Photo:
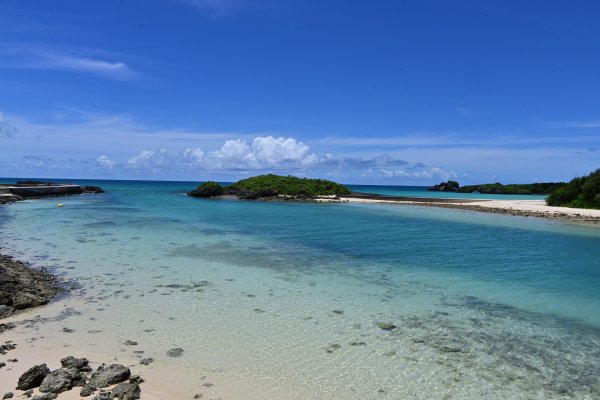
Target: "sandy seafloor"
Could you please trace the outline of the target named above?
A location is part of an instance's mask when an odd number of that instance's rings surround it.
[[[0,393],[13,390],[19,374],[37,362],[57,367],[59,359],[67,355],[86,356],[93,364],[119,362],[129,366],[144,378],[142,398],[192,398],[197,392],[210,399],[599,399],[600,395],[600,303],[596,290],[600,238],[599,229],[502,215],[478,216],[469,212],[403,207],[404,212],[377,205],[292,205],[277,211],[280,224],[293,225],[275,239],[263,233],[247,234],[260,226],[260,218],[274,218],[270,204],[256,204],[250,214],[236,215],[230,224],[249,224],[247,218],[257,217],[248,231],[216,225],[210,217],[186,224],[169,211],[163,215],[135,208],[124,199],[104,199],[67,198],[64,209],[58,211],[53,200],[19,203],[3,209],[1,250],[38,266],[47,265],[74,290],[48,305],[11,318],[18,326],[0,337],[17,343],[17,349],[0,357],[20,359],[0,371]],[[373,251],[386,252],[385,243],[354,241],[371,217],[388,236],[401,226],[394,249],[409,241],[400,257],[397,253],[390,263],[364,255],[360,248],[373,245]],[[342,213],[359,228],[348,236],[327,213]],[[565,275],[542,283],[544,268]],[[170,358],[164,353],[175,346],[185,349],[182,357]],[[472,270],[442,269],[438,265],[460,265],[474,263]],[[491,276],[477,274],[477,262],[484,268],[495,266]],[[390,332],[378,328],[377,322],[391,322],[398,327]],[[220,203],[218,212],[231,212],[239,206]],[[570,259],[577,271],[559,270]],[[294,226],[296,219],[306,214],[307,225]],[[375,230],[363,238],[384,241]],[[140,358],[155,358],[149,366],[138,365]],[[556,288],[561,279],[572,291]],[[138,346],[124,346],[125,340],[137,340]],[[301,241],[293,229],[304,229]],[[545,252],[531,248],[537,242]],[[454,248],[464,242],[464,252]],[[449,250],[445,255],[436,245]]]

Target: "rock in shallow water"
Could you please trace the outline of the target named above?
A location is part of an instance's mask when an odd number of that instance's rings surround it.
[[[182,348],[174,348],[167,351],[166,355],[170,357],[179,357],[183,355],[184,351]]]
[[[391,323],[385,322],[380,322],[376,324],[380,329],[385,330],[392,330],[396,328],[397,328],[397,326]]]
[[[92,375],[89,382],[91,386],[101,388],[105,387],[122,382],[126,380],[130,377],[131,373],[128,367],[118,364],[113,364],[107,367],[102,365],[96,372],[95,371]]]
[[[41,384],[44,379],[50,372],[49,368],[45,364],[41,364],[33,367],[28,370],[19,378],[17,388],[19,390],[25,390],[32,389],[37,387]]]
[[[61,369],[53,371],[46,375],[42,382],[40,386],[40,392],[45,393],[55,393],[57,394],[71,389],[73,385],[72,380],[71,374],[67,371]]]

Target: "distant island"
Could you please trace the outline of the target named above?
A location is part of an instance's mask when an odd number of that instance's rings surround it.
[[[470,185],[461,187],[458,182],[450,180],[439,184],[428,187],[427,190],[434,191],[464,193],[472,193],[476,192],[484,194],[513,194],[526,195],[547,195],[566,186],[567,184],[563,182],[533,183],[531,184],[509,184],[505,185],[500,183],[474,185]]]
[[[272,174],[266,174],[244,179],[225,187],[214,181],[209,181],[205,182],[196,189],[188,193],[189,196],[195,197],[212,198],[226,195],[248,200],[261,199],[270,199],[283,198],[304,200],[317,196],[330,196],[347,195],[353,192],[344,185],[329,180],[321,179],[300,178],[292,176],[283,176]]]

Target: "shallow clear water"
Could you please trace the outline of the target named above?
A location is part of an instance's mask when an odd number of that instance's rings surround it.
[[[275,203],[193,199],[183,194],[195,185],[190,183],[105,181],[96,183],[108,190],[107,194],[61,198],[64,208],[56,208],[57,199],[28,201],[0,208],[0,248],[40,266],[48,266],[76,287],[71,295],[38,312],[42,316],[19,328],[35,343],[45,340],[97,353],[98,359],[115,354],[131,363],[145,356],[157,360],[141,371],[143,376],[160,380],[182,395],[197,393],[224,398],[372,399],[385,398],[491,398],[598,398],[600,394],[600,234],[599,228],[546,220],[433,208],[375,204],[349,204]],[[173,347],[185,348],[182,358],[166,358],[165,351]],[[378,322],[391,322],[398,327],[390,332],[377,327]],[[121,345],[127,338],[141,343],[134,348]]]

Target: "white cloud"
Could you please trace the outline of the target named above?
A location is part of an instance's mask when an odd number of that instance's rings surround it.
[[[364,174],[363,177],[400,178],[405,178],[417,180],[438,181],[446,181],[450,179],[455,179],[459,176],[455,171],[442,169],[437,167],[431,167],[433,168],[416,171],[408,171],[404,169],[394,170],[386,169],[372,170]]]
[[[10,44],[0,43],[0,67],[11,68],[67,71],[91,74],[117,80],[130,80],[136,78],[139,74],[122,61],[113,59],[122,56],[94,49],[87,49],[43,46],[27,43]]]
[[[119,80],[128,80],[133,78],[137,75],[131,68],[124,63],[116,61],[114,62],[103,60],[56,54],[45,54],[41,60],[33,62],[30,66],[32,68],[81,72],[89,73]]]
[[[204,161],[205,153],[201,148],[188,148],[184,150],[183,155],[184,161],[190,165],[194,166],[195,165],[203,165]]]
[[[105,155],[100,155],[96,160],[96,164],[101,167],[107,170],[111,170],[115,167],[115,162],[111,160]]]
[[[157,150],[143,150],[137,155],[130,158],[127,162],[127,166],[135,170],[145,170],[156,173],[167,169],[171,164],[172,157],[169,154],[166,149],[162,148]]]
[[[251,142],[241,139],[227,139],[218,151],[206,152],[199,147],[185,149],[180,157],[182,162],[189,167],[195,167],[212,170],[249,170],[272,169],[291,169],[307,167],[317,163],[318,157],[310,151],[309,146],[293,138],[288,138],[268,136],[257,136]]]
[[[345,138],[311,141],[311,146],[295,137],[237,132],[207,132],[179,129],[167,130],[139,123],[128,116],[87,112],[71,108],[62,108],[48,116],[37,114],[34,120],[10,114],[1,116],[0,144],[9,131],[10,145],[0,145],[0,176],[99,177],[170,179],[215,179],[232,180],[249,175],[268,172],[328,178],[344,182],[427,184],[453,178],[452,171],[460,172],[461,184],[489,182],[495,179],[508,183],[548,180],[568,180],[598,167],[598,151],[590,150],[600,148],[600,138],[591,131],[578,134],[533,137],[519,134],[476,138],[457,134],[400,134],[392,138]],[[439,172],[431,167],[441,167]]]
[[[15,126],[8,122],[3,113],[0,112],[0,137],[3,137],[10,138],[14,136],[18,133],[18,129]]]

